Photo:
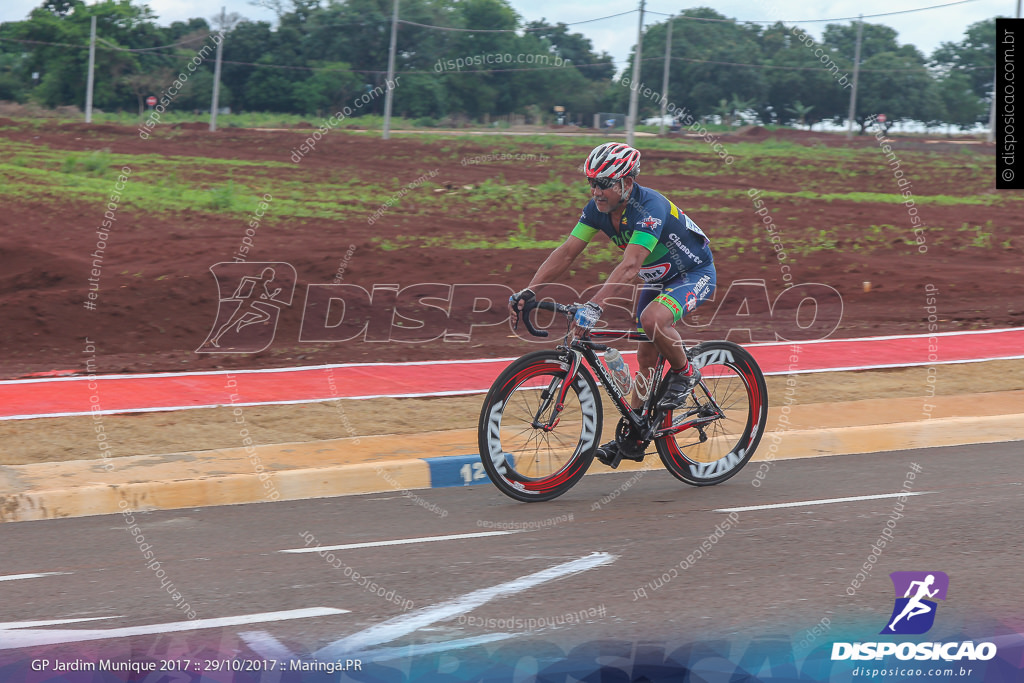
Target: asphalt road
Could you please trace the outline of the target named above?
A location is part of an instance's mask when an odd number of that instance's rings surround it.
[[[699,680],[728,680],[738,665],[771,681],[799,673],[817,680],[841,680],[836,671],[807,669],[835,641],[879,641],[896,597],[888,574],[895,571],[946,572],[951,583],[926,639],[998,639],[1001,658],[1019,645],[1024,610],[1021,529],[1024,523],[1020,442],[749,464],[737,477],[719,486],[692,489],[662,471],[589,476],[562,498],[539,504],[515,503],[488,485],[299,501],[153,512],[0,525],[0,680],[55,680],[57,667],[79,661],[166,662],[204,680],[289,680],[291,662],[353,660],[346,675],[357,680],[473,680],[484,672],[522,675],[568,657],[595,667],[665,660],[669,653],[706,673]],[[600,680],[639,680],[638,670],[627,667]],[[241,661],[277,671],[230,672]],[[998,680],[990,667],[988,676],[954,680]]]

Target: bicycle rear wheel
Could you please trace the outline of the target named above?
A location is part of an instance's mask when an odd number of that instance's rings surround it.
[[[486,396],[480,417],[478,438],[482,462],[492,482],[503,493],[519,501],[534,502],[550,500],[569,490],[585,473],[593,459],[602,427],[602,409],[594,379],[581,367],[565,396],[564,406],[550,430],[543,428],[551,418],[558,395],[566,379],[568,364],[557,351],[548,350],[531,353],[512,363],[497,379]]]
[[[710,420],[656,440],[658,453],[669,472],[682,481],[697,486],[718,484],[735,475],[749,460],[754,453],[764,432],[768,405],[767,389],[762,372],[749,352],[731,342],[716,341],[699,344],[690,351],[691,360],[701,371],[703,388],[698,387],[685,404],[666,417],[663,428],[695,421]]]

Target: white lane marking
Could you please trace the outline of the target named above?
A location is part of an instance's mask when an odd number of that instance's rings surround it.
[[[162,378],[186,378],[194,376],[218,376],[293,372],[387,366],[411,367],[436,365],[440,366],[497,363],[506,364],[517,359],[514,357],[452,360],[389,362],[348,363],[276,368],[175,372],[82,376],[84,375],[0,380],[0,385],[15,384],[40,384],[56,382]],[[960,336],[966,338],[978,335],[1019,333],[1024,327],[964,331],[937,332],[928,334],[910,334],[855,338],[831,338],[801,341],[799,345],[857,342],[924,339],[934,337]],[[766,348],[792,346],[792,341],[745,344],[748,348]],[[635,351],[626,351],[623,355],[635,354]]]
[[[272,635],[264,631],[245,631],[238,634],[251,650],[267,660],[276,660],[280,662],[300,658]]]
[[[11,629],[28,628],[33,628],[45,626],[58,625],[91,621],[122,618],[120,615],[105,617],[81,618],[46,620],[15,622],[0,622],[0,631]]]
[[[921,492],[905,492],[886,494],[839,498],[817,500],[742,507],[714,509],[715,512],[738,512],[771,509],[829,504],[834,503],[892,498],[902,496],[913,496],[930,494],[936,492],[930,491],[925,491]]]
[[[379,398],[413,398],[458,396],[487,394],[488,388],[423,392],[376,394],[298,399],[245,402],[238,402],[230,405],[241,407],[254,407],[276,405],[296,405],[328,402],[334,400],[367,400]],[[881,364],[828,368],[768,371],[763,373],[766,377],[795,374],[799,375],[825,373],[946,365],[954,365],[987,362],[991,361],[1024,359],[1024,355],[1002,355],[981,358],[941,361],[930,361],[888,364]],[[114,415],[138,412],[167,412],[200,409],[224,408],[224,404],[205,404],[203,405],[190,405],[147,407],[127,407],[96,411],[82,411],[0,416],[0,422],[7,421],[93,415]],[[800,342],[801,345],[813,342],[813,340]],[[629,355],[636,352],[625,352],[623,356]]]
[[[25,579],[38,578],[47,576],[64,575],[70,574],[70,572],[44,572],[42,573],[30,573],[0,576],[0,581],[9,581]]]
[[[423,391],[411,393],[374,393],[356,396],[324,396],[317,398],[297,398],[293,400],[257,400],[250,402],[241,401],[230,403],[230,407],[253,408],[259,405],[296,405],[304,403],[323,403],[333,400],[363,400],[371,398],[430,398],[436,396],[462,396],[472,394],[487,393],[488,389],[467,389],[459,391]],[[127,413],[156,413],[176,411],[194,411],[213,408],[224,408],[224,403],[207,403],[202,405],[159,405],[155,408],[113,408],[108,411],[77,411],[69,413],[28,413],[24,415],[8,415],[0,416],[0,422],[7,420],[37,420],[41,418],[73,418],[85,415],[123,415]],[[931,361],[932,366],[941,365]]]
[[[109,629],[74,630],[70,629],[36,630],[29,629],[0,631],[0,650],[17,649],[37,646],[158,634],[216,628],[223,628],[249,624],[326,616],[345,613],[350,610],[319,607],[303,609],[251,614],[232,617],[201,619],[188,621]]]
[[[314,653],[315,658],[323,660],[352,656],[374,646],[389,642],[437,622],[450,619],[470,611],[497,598],[513,595],[547,582],[567,577],[573,574],[590,570],[614,562],[617,556],[602,552],[595,552],[590,555],[497,585],[476,590],[463,596],[387,620],[362,631],[336,641]]]
[[[486,537],[516,533],[524,531],[518,529],[489,532],[480,532],[439,536],[413,538],[339,545],[310,547],[280,550],[281,553],[305,553],[363,548],[420,543],[462,539]]]

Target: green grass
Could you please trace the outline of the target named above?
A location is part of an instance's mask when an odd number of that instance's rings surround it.
[[[377,246],[385,250],[432,247],[456,250],[551,249],[561,243],[590,193],[577,172],[582,157],[604,137],[492,136],[457,137],[434,133],[414,137],[419,142],[436,141],[426,153],[406,154],[409,172],[401,177],[358,176],[350,171],[308,167],[288,161],[244,161],[197,156],[113,153],[109,149],[75,152],[0,137],[0,198],[43,204],[77,201],[101,207],[124,167],[132,170],[120,204],[150,216],[175,216],[187,212],[239,217],[253,211],[265,192],[273,193],[273,207],[264,220],[272,224],[292,220],[361,221],[387,208],[375,226]],[[881,192],[845,192],[844,181],[864,173],[885,174],[884,158],[876,148],[815,148],[777,140],[725,143],[737,162],[729,168],[699,139],[644,139],[644,149],[668,149],[684,153],[645,162],[643,174],[665,179],[652,183],[696,218],[712,234],[716,250],[730,255],[765,250],[767,237],[756,221],[745,180],[756,176],[781,178],[795,170],[820,175],[821,181],[794,191],[765,190],[760,196],[768,203],[783,235],[787,252],[797,256],[838,249],[868,251],[914,244],[902,197],[885,176]],[[960,249],[1006,248],[1014,239],[1012,229],[988,222],[983,225],[941,226],[943,206],[1003,206],[1024,200],[1024,196],[986,191],[992,160],[971,155],[917,152],[903,155],[904,167],[954,172],[977,171],[979,180],[964,185],[962,194],[913,195],[928,222],[928,244],[956,243]],[[549,160],[528,162],[547,171],[529,182],[516,177],[516,164],[488,166],[492,175],[468,188],[457,183],[452,190],[437,183],[454,180],[441,176],[414,188],[403,189],[426,169],[457,166],[466,156],[480,154],[482,149],[491,154],[546,154]],[[887,205],[892,225],[800,225],[786,220],[788,207],[802,211],[821,203]],[[478,219],[487,232],[397,234],[422,215]],[[586,267],[617,263],[622,252],[598,239],[583,255]],[[731,178],[716,189],[694,189],[690,179],[713,176]],[[403,160],[400,144],[387,153],[389,160]],[[202,220],[182,222],[187,229],[201,230]],[[272,124],[253,115],[249,123]],[[379,135],[338,131],[335,135]]]

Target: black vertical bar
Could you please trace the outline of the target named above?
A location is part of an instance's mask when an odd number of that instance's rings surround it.
[[[996,67],[994,97],[995,103],[996,189],[1024,189],[1024,123],[1024,117],[1018,115],[1024,105],[1024,73],[1021,69],[1020,51],[1024,44],[1024,20],[1012,18],[996,18]]]

